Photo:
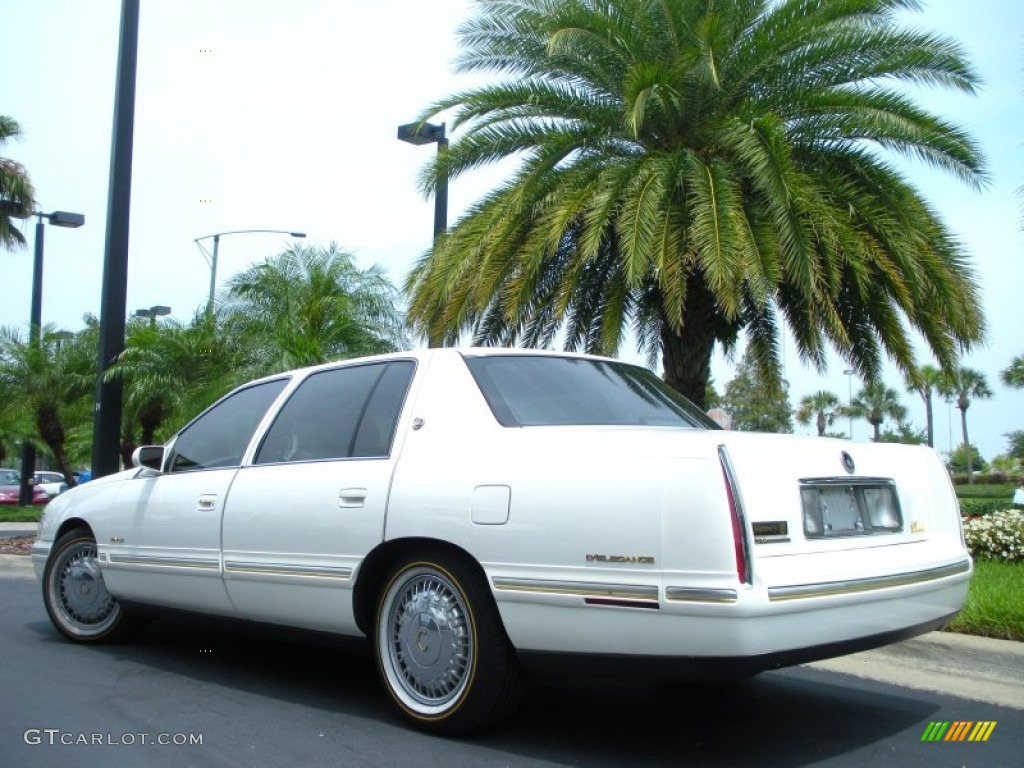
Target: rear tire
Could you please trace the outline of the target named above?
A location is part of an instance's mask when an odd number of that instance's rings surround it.
[[[84,644],[110,642],[123,639],[143,625],[143,619],[125,614],[115,597],[107,591],[97,559],[97,547],[94,537],[87,529],[79,528],[66,533],[55,542],[45,565],[42,584],[44,604],[54,626],[68,639]]]
[[[438,734],[457,735],[479,730],[499,720],[518,703],[522,685],[522,672],[500,620],[494,600],[478,570],[459,558],[428,555],[404,560],[392,569],[379,596],[374,632],[374,646],[381,679],[400,713],[415,727]]]

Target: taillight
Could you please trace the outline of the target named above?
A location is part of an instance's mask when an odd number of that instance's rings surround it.
[[[751,564],[746,529],[746,522],[741,500],[736,486],[734,473],[724,445],[719,445],[718,450],[728,502],[733,536],[736,570],[738,578],[741,583],[752,584]]]

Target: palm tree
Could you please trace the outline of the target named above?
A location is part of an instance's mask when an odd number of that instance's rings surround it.
[[[1024,354],[1012,358],[1009,366],[1001,372],[1002,381],[1008,386],[1016,388],[1024,388]]]
[[[826,428],[834,423],[837,417],[843,414],[843,410],[839,398],[832,392],[822,390],[816,393],[803,397],[796,413],[796,420],[803,425],[809,425],[813,416],[815,417],[818,436],[824,436]]]
[[[905,377],[905,384],[908,392],[912,392],[921,396],[925,404],[926,414],[926,425],[927,443],[930,447],[934,447],[934,425],[932,396],[934,391],[938,391],[943,383],[945,374],[936,367],[929,365],[924,365],[908,372]]]
[[[73,343],[61,343],[52,326],[44,326],[38,344],[25,340],[16,328],[0,328],[0,390],[13,395],[20,408],[32,418],[35,433],[28,439],[39,438],[46,445],[59,469],[67,478],[70,485],[75,484],[65,446],[66,432],[66,418],[69,412],[92,394],[95,380],[95,350],[92,355],[85,354],[81,347]]]
[[[856,418],[862,418],[868,421],[873,427],[873,440],[878,443],[880,439],[880,427],[886,418],[891,418],[898,423],[903,423],[906,418],[906,409],[900,402],[900,397],[898,391],[877,380],[867,382],[857,395],[848,410]]]
[[[26,170],[21,164],[4,157],[0,157],[0,245],[7,249],[24,246],[25,242],[24,236],[12,223],[11,218],[24,218],[30,214],[34,205],[34,190]],[[0,149],[10,139],[20,135],[20,126],[11,118],[0,114]]]
[[[6,466],[10,450],[27,439],[31,441],[33,432],[31,422],[20,401],[20,393],[13,389],[10,383],[0,377],[0,466]]]
[[[219,324],[241,344],[254,350],[253,364],[257,372],[266,373],[338,359],[391,351],[405,344],[401,317],[396,307],[399,294],[378,266],[361,271],[354,263],[352,256],[333,243],[328,248],[298,245],[235,276],[229,283]]]
[[[477,342],[547,346],[559,337],[567,348],[614,354],[630,326],[652,363],[660,350],[666,382],[701,405],[715,344],[733,345],[743,332],[765,376],[779,375],[780,326],[784,319],[794,331],[800,356],[822,369],[830,343],[867,379],[875,378],[886,355],[905,371],[914,365],[908,324],[923,336],[939,364],[952,364],[961,346],[969,347],[984,336],[978,291],[962,250],[934,210],[878,150],[916,157],[975,186],[983,179],[982,160],[974,142],[962,131],[913,103],[905,86],[926,83],[972,93],[978,79],[954,42],[901,27],[896,17],[909,4],[884,0],[711,0],[699,3],[680,0],[482,0],[478,15],[461,27],[463,73],[498,73],[506,81],[469,89],[429,106],[424,121],[449,108],[462,135],[423,174],[423,191],[478,166],[515,156],[522,164],[508,181],[481,200],[419,261],[407,280],[412,327],[434,343],[453,343],[470,330]]]
[[[127,464],[135,447],[154,443],[166,423],[176,429],[235,386],[250,378],[251,371],[246,367],[243,353],[230,334],[218,333],[213,318],[204,310],[196,312],[190,324],[186,325],[172,319],[166,319],[158,324],[132,320],[128,323],[125,349],[106,373],[107,378],[123,377],[125,383],[121,449],[122,460]]]
[[[942,395],[956,398],[957,407],[961,412],[961,419],[963,442],[965,449],[968,483],[973,485],[973,469],[966,415],[972,399],[983,399],[992,397],[993,393],[984,374],[974,369],[958,366],[950,372],[944,381],[940,390]]]

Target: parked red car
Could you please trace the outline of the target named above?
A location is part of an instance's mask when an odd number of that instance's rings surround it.
[[[8,504],[17,505],[19,501],[20,485],[20,475],[16,470],[8,469],[0,469],[0,504]],[[47,504],[51,497],[40,487],[33,485],[32,490],[33,494],[32,505]]]

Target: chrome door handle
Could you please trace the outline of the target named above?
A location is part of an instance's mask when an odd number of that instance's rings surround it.
[[[214,511],[216,508],[216,497],[199,497],[197,509],[198,511],[203,512]]]
[[[339,495],[339,507],[344,508],[364,507],[367,495],[367,488],[345,488],[340,490]]]

